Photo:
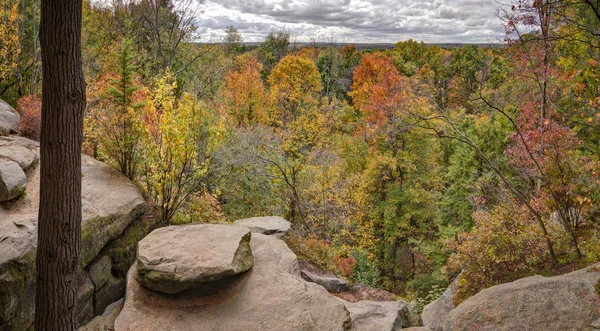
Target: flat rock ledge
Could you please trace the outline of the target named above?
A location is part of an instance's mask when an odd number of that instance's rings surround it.
[[[171,226],[155,230],[139,242],[137,260],[137,280],[148,289],[158,292],[173,294],[196,287],[201,284],[214,281],[244,272],[253,267],[254,259],[250,245],[251,233],[246,227],[209,224],[194,224],[182,226]]]
[[[327,291],[333,293],[337,293],[350,290],[350,286],[347,281],[339,278],[333,277],[326,277],[315,274],[305,270],[301,270],[301,275],[304,280],[323,286]]]
[[[276,216],[268,216],[266,217],[255,217],[237,220],[232,224],[243,226],[247,228],[252,232],[257,233],[268,235],[272,235],[277,238],[281,239],[287,234],[291,227],[291,223],[283,218]]]

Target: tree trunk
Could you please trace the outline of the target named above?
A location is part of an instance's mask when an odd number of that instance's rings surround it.
[[[85,106],[85,86],[81,55],[81,36],[82,0],[43,0],[41,10],[40,39],[42,62],[42,113],[40,198],[38,223],[37,276],[35,319],[35,330],[68,331],[77,329],[76,308],[77,280],[81,240],[81,152],[83,129],[83,113]]]

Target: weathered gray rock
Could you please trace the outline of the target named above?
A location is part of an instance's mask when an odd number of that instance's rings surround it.
[[[400,301],[396,302],[381,302],[364,300],[353,303],[345,302],[345,304],[350,314],[352,321],[352,330],[361,331],[396,331],[409,326],[408,316],[409,312],[406,303]]]
[[[96,317],[87,324],[83,326],[78,329],[80,331],[110,331],[114,330],[114,326],[115,320],[122,309],[124,301],[124,299],[121,299],[107,306],[102,315]]]
[[[11,135],[9,136],[0,136],[0,146],[20,146],[25,147],[33,151],[37,158],[39,155],[39,151],[36,150],[40,148],[39,142],[23,137]]]
[[[284,237],[291,228],[291,223],[283,218],[275,216],[269,216],[267,217],[256,217],[238,220],[234,221],[234,225],[240,225],[248,228],[254,233],[258,233],[268,235],[272,235],[280,239]]]
[[[136,259],[138,242],[160,225],[160,220],[153,211],[149,211],[132,222],[120,236],[106,245],[100,253],[100,255],[106,255],[110,256],[112,264],[111,270],[115,276],[122,278],[126,278],[127,273],[131,266],[135,263]]]
[[[525,278],[512,282],[491,287],[464,301],[449,313],[440,329],[445,330],[541,330],[547,331],[556,330],[582,330],[591,329],[593,324],[600,316],[600,298],[596,292],[595,286],[600,278],[600,272],[595,268],[587,268],[569,274],[552,277],[535,276]]]
[[[0,146],[0,160],[4,158],[5,159],[11,160],[19,164],[19,165],[23,170],[27,170],[36,164],[38,160],[38,156],[34,152],[27,148],[23,146],[15,145],[9,145],[7,146]]]
[[[440,327],[449,312],[455,308],[453,301],[455,295],[458,287],[458,280],[460,276],[455,279],[439,298],[424,307],[421,316],[421,320],[424,326],[428,327],[435,331],[439,326]]]
[[[9,104],[4,101],[0,99],[0,136],[5,135],[12,133],[17,133],[17,125],[20,118],[18,114]]]
[[[348,330],[351,326],[350,315],[342,302],[328,293],[323,287],[305,281],[301,279],[295,254],[288,248],[284,242],[271,236],[252,234],[251,247],[255,259],[253,268],[244,273],[201,285],[197,288],[173,295],[166,295],[148,290],[136,280],[137,268],[133,266],[128,275],[127,291],[124,308],[114,324],[117,331],[133,330],[194,330],[198,331],[241,330],[253,331],[261,330]]]
[[[37,238],[37,213],[39,197],[39,166],[28,171],[26,193],[23,198],[0,205],[0,330],[25,330],[33,323],[35,284],[35,261]],[[82,269],[97,256],[99,251],[109,242],[120,235],[131,222],[146,210],[146,205],[138,189],[128,180],[110,167],[87,156],[82,157],[82,204],[83,208],[81,265]],[[35,155],[39,155],[38,144],[25,138],[10,136],[0,138],[0,146],[23,146],[30,149]],[[20,169],[17,163],[13,163]]]
[[[301,275],[303,279],[309,282],[315,283],[324,287],[328,291],[333,293],[337,293],[350,290],[350,286],[347,281],[339,278],[333,277],[326,277],[315,274],[305,270],[301,270]]]
[[[35,246],[37,238],[37,216],[27,216],[7,223],[4,218],[0,217],[0,330],[25,330],[33,321],[33,316],[35,297]]]
[[[102,256],[98,261],[94,262],[89,268],[88,274],[95,288],[100,288],[104,286],[108,281],[111,275],[111,259],[107,256]]]
[[[110,275],[106,283],[100,288],[96,288],[94,295],[94,315],[96,316],[102,313],[108,305],[122,297],[125,292],[126,284],[126,278],[118,278]]]
[[[23,170],[19,165],[19,164],[11,160],[6,160],[0,159],[0,202],[10,200],[15,198],[22,194],[25,191],[27,178]]]
[[[79,324],[86,323],[93,318],[93,302],[92,298],[95,289],[94,285],[85,272],[82,276],[83,280],[82,280],[78,291],[77,298],[77,319]]]
[[[83,214],[82,227],[82,240],[81,265],[84,266],[93,260],[107,243],[119,236],[132,221],[146,211],[147,206],[140,192],[134,184],[121,174],[109,166],[88,156],[82,155],[82,210]]]
[[[200,284],[216,280],[244,272],[252,267],[254,260],[250,246],[251,232],[245,227],[210,224],[193,224],[181,226],[171,226],[155,230],[142,240],[138,246],[137,272],[140,283],[152,290],[171,294],[195,287]]]

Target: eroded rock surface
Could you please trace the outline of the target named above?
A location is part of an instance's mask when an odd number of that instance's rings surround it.
[[[137,267],[132,267],[129,271],[125,306],[115,323],[115,330],[209,330],[213,331],[224,330],[349,330],[352,324],[350,314],[341,300],[331,295],[322,287],[305,281],[301,278],[296,257],[284,242],[274,237],[260,234],[252,234],[251,247],[254,257],[254,266],[246,272],[201,285],[193,289],[176,294],[166,294],[149,290],[137,282]]]
[[[524,278],[516,281],[491,287],[482,291],[461,303],[447,315],[439,330],[538,330],[542,331],[557,330],[594,330],[593,324],[600,318],[600,298],[594,288],[600,278],[600,273],[597,265],[592,267],[559,276],[551,277],[536,276]]]
[[[35,289],[35,261],[37,238],[37,214],[39,199],[39,168],[34,160],[26,172],[26,189],[21,198],[1,203],[0,208],[0,330],[24,330],[31,326],[34,312],[33,308]],[[117,237],[141,214],[146,210],[146,204],[136,186],[109,166],[84,155],[82,161],[82,210],[83,208],[81,270],[96,258],[105,245]],[[10,148],[12,152],[21,150],[26,154],[31,152],[36,160],[39,156],[39,144],[26,138],[12,136],[0,137],[0,149]],[[90,312],[94,310],[92,301],[102,298],[94,287],[94,300],[89,296],[89,285],[91,281],[80,284],[88,287],[85,291],[81,290],[81,301],[79,315],[84,320],[90,318]],[[0,157],[0,162],[9,162],[20,171],[19,175],[23,174],[21,166],[27,167],[32,155],[12,155],[11,159],[22,160],[22,164],[12,161],[6,161],[6,157]],[[113,291],[118,287],[114,286],[106,291]],[[121,291],[125,288],[122,280]],[[26,148],[28,152],[16,147]]]
[[[455,307],[453,300],[457,290],[459,277],[457,277],[444,292],[439,298],[424,307],[421,316],[421,320],[423,325],[435,331],[439,326],[440,327],[446,317]]]
[[[87,324],[83,326],[78,329],[80,331],[110,331],[114,330],[114,326],[115,320],[120,312],[123,306],[124,299],[121,299],[107,306],[102,315],[96,317]]]
[[[18,114],[9,104],[4,101],[0,99],[0,136],[5,135],[12,133],[16,133],[17,129],[17,125],[20,118]]]
[[[265,217],[254,217],[245,219],[237,220],[233,223],[236,225],[240,225],[248,228],[254,233],[258,233],[268,235],[272,235],[278,238],[283,238],[291,228],[291,223],[283,218],[275,216],[269,216]]]
[[[11,160],[6,160],[0,159],[0,202],[11,200],[20,196],[25,191],[27,180],[25,173],[18,163]]]
[[[13,161],[19,164],[19,165],[23,170],[27,170],[36,164],[37,164],[39,158],[36,154],[25,146],[15,145],[7,145],[5,146],[0,146],[0,160],[4,159]]]
[[[321,276],[311,272],[302,269],[301,274],[302,278],[309,282],[315,283],[324,287],[328,291],[332,293],[337,293],[350,290],[350,286],[347,281],[336,277],[329,277]]]
[[[352,321],[352,330],[361,331],[395,331],[409,326],[408,315],[408,308],[406,304],[400,301],[396,302],[381,302],[364,300],[353,303],[345,303],[348,310],[349,310]]]
[[[171,226],[155,230],[140,242],[138,246],[137,275],[139,282],[149,289],[165,293],[177,293],[195,287],[200,284],[217,280],[244,272],[253,266],[254,260],[250,246],[251,232],[245,227],[208,224],[195,224],[180,226]]]

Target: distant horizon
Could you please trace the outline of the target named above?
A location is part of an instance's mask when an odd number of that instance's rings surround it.
[[[225,36],[225,29],[232,24],[238,29],[244,41],[251,42],[261,42],[269,32],[283,30],[290,32],[292,39],[301,42],[337,40],[342,43],[395,43],[395,40],[418,39],[427,43],[474,44],[493,44],[501,42],[505,32],[497,10],[503,5],[493,0],[438,0],[434,1],[412,0],[323,0],[319,1],[299,0],[258,0],[250,2],[243,0],[207,0],[200,6],[196,22],[203,37],[221,38]]]
[[[306,42],[290,41],[291,46],[302,46],[302,47],[314,45],[321,47],[325,47],[331,45],[337,46],[354,45],[359,49],[370,49],[383,48],[390,49],[400,42],[405,42],[409,40],[402,40],[404,41],[392,42]],[[451,48],[452,47],[458,47],[471,45],[497,47],[503,47],[507,45],[505,42],[489,43],[478,43],[466,42],[462,43],[454,42],[431,43],[414,40],[419,43],[423,42],[425,45],[432,46],[438,46]],[[239,43],[242,45],[255,47],[260,45],[264,41],[251,41],[245,42],[243,41]],[[210,42],[196,41],[195,44],[225,44],[227,43],[222,41],[214,42]]]

